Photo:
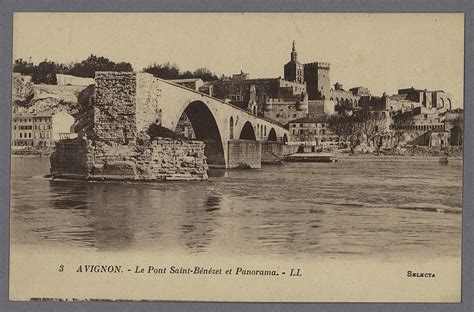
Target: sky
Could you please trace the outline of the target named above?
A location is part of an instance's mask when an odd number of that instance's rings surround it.
[[[432,90],[442,90],[453,93],[453,106],[463,108],[464,53],[464,14],[423,14],[329,13],[321,14],[303,13],[87,13],[14,13],[13,59],[32,57],[33,62],[37,63],[45,59],[66,63],[83,60],[91,54],[106,57],[116,62],[125,61],[131,63],[137,72],[150,64],[168,62],[177,64],[182,71],[206,67],[219,75],[228,75],[242,71],[249,73],[252,78],[283,77],[283,65],[289,61],[292,43],[295,39],[298,59],[301,63],[320,61],[331,63],[330,79],[332,84],[339,81],[347,89],[357,86],[367,86],[373,95],[396,94],[398,89],[410,87]]]

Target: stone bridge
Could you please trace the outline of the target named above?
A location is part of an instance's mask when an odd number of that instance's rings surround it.
[[[269,141],[284,142],[288,141],[289,131],[273,121],[255,115],[226,102],[188,88],[157,78],[150,74],[145,73],[97,72],[95,79],[95,118],[94,134],[96,139],[112,140],[117,139],[119,144],[124,144],[123,137],[127,141],[134,138],[142,131],[146,131],[151,124],[158,123],[167,128],[175,130],[183,113],[187,115],[191,123],[197,140],[206,142],[205,154],[210,166],[231,168],[239,165],[239,158],[246,155],[251,157],[253,153],[260,153],[260,143]],[[111,116],[117,117],[111,120]]]

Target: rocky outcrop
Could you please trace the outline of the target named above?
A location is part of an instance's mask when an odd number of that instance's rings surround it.
[[[13,84],[13,112],[25,114],[44,113],[53,113],[63,111],[76,117],[80,110],[81,101],[89,102],[89,94],[92,86],[67,86],[32,84],[30,80],[26,79],[29,76],[14,77]]]
[[[14,106],[18,106],[23,107],[28,106],[30,101],[34,95],[33,88],[33,84],[31,81],[31,76],[25,76],[18,73],[14,73],[12,77],[12,101]]]

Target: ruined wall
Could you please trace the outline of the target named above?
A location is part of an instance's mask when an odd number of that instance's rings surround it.
[[[160,139],[137,146],[129,145],[113,146],[98,142],[94,147],[91,140],[79,138],[71,140],[62,140],[58,142],[51,157],[51,173],[54,178],[71,178],[91,180],[128,180],[151,181],[182,180],[206,180],[208,167],[204,153],[204,143],[197,141],[177,141],[170,139]]]
[[[158,87],[159,81],[150,74],[144,73],[137,74],[136,107],[136,122],[137,132],[146,131],[150,124],[158,122],[161,126],[162,118],[162,109],[160,106],[161,89]]]
[[[93,163],[93,147],[90,141],[79,138],[68,140],[61,140],[56,143],[55,148],[50,158],[51,165],[50,172],[53,177],[62,177],[66,175],[70,178],[86,178],[90,173]]]
[[[232,140],[228,142],[228,168],[261,168],[261,162],[262,158],[261,147],[260,142],[256,141],[246,140]]]
[[[207,162],[204,152],[205,143],[197,141],[183,141],[164,138],[150,141],[149,137],[139,132],[148,128],[157,118],[153,112],[158,109],[159,89],[154,85],[155,81],[152,75],[144,75],[140,77],[137,86],[137,74],[128,72],[97,72],[95,88],[86,94],[81,104],[76,126],[81,138],[73,140],[61,140],[56,146],[55,151],[51,158],[51,172],[54,177],[79,178],[97,180],[148,180],[152,181],[175,180],[207,180]]]
[[[100,141],[107,142],[111,145],[123,144],[122,145],[134,144],[135,138],[137,133],[136,120],[136,101],[135,97],[136,93],[136,74],[129,72],[97,72],[95,77],[96,83],[94,110],[94,125],[93,129],[95,136],[95,140]]]

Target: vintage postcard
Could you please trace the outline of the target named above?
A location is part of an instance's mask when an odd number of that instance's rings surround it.
[[[280,13],[14,13],[11,119],[10,300],[54,300],[150,300],[264,302],[460,302],[461,294],[462,192],[463,158],[464,14]]]

